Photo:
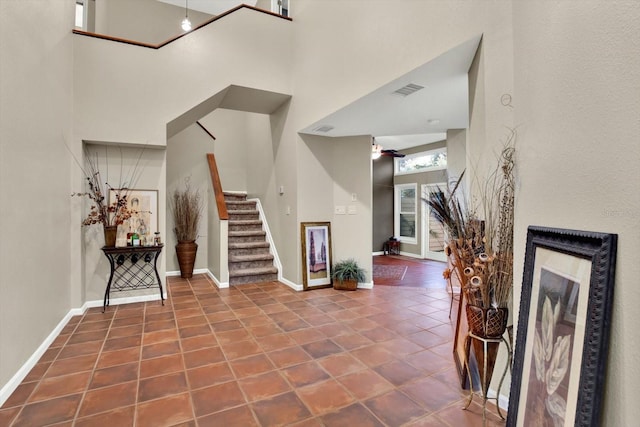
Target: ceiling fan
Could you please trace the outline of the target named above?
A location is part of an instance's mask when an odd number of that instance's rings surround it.
[[[380,144],[376,144],[375,141],[372,145],[372,159],[376,159],[382,156],[395,157],[401,158],[406,156],[394,149],[384,149]]]

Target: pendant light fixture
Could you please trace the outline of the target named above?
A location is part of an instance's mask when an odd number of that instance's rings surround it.
[[[181,24],[181,26],[184,31],[189,31],[193,28],[192,27],[191,23],[188,17],[188,0],[185,0],[185,17]]]

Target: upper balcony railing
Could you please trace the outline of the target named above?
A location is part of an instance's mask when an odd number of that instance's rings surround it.
[[[234,0],[212,2],[204,0],[137,0],[133,3],[129,0],[111,0],[107,2],[98,2],[86,0],[76,0],[76,27],[73,33],[157,49],[189,33],[205,26],[243,8],[247,8],[289,20],[289,0],[257,0],[247,2],[252,4],[240,3]],[[184,26],[186,18],[189,22],[189,26]],[[216,5],[217,9],[212,9],[212,4]],[[220,9],[230,7],[226,10]]]

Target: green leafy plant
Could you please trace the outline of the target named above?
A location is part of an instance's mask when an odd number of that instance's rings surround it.
[[[355,280],[360,283],[366,281],[366,271],[358,265],[357,261],[353,259],[345,259],[347,260],[342,260],[334,264],[332,271],[332,278],[337,281],[342,282],[351,280]]]

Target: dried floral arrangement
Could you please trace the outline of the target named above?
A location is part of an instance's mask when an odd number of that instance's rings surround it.
[[[444,272],[445,277],[455,274],[459,281],[468,304],[484,308],[507,307],[510,301],[513,282],[513,238],[515,182],[514,171],[515,161],[514,132],[511,132],[498,157],[498,164],[480,187],[480,196],[476,206],[471,206],[464,196],[460,195],[464,171],[452,187],[443,190],[438,188],[430,192],[429,198],[424,201],[431,207],[436,220],[443,225],[448,236],[448,242],[444,253],[450,258],[453,269]],[[482,220],[478,215],[479,210],[482,214]]]
[[[170,205],[174,220],[174,231],[178,242],[186,242],[195,241],[198,235],[199,224],[203,208],[203,201],[199,191],[192,188],[189,178],[185,179],[184,189],[176,189],[173,193]]]
[[[90,200],[91,204],[89,213],[82,223],[84,225],[103,224],[104,227],[121,225],[135,214],[141,213],[129,208],[127,200],[130,191],[134,186],[140,176],[141,171],[137,170],[144,150],[138,155],[134,167],[123,175],[123,160],[122,151],[120,151],[120,179],[117,187],[114,187],[107,182],[103,180],[99,166],[99,161],[97,153],[91,154],[85,146],[84,152],[86,160],[86,167],[82,167],[74,155],[74,159],[83,172],[87,183],[88,191],[84,192],[73,193],[72,196],[85,197]],[[110,205],[107,198],[111,190],[115,194],[115,199]]]

